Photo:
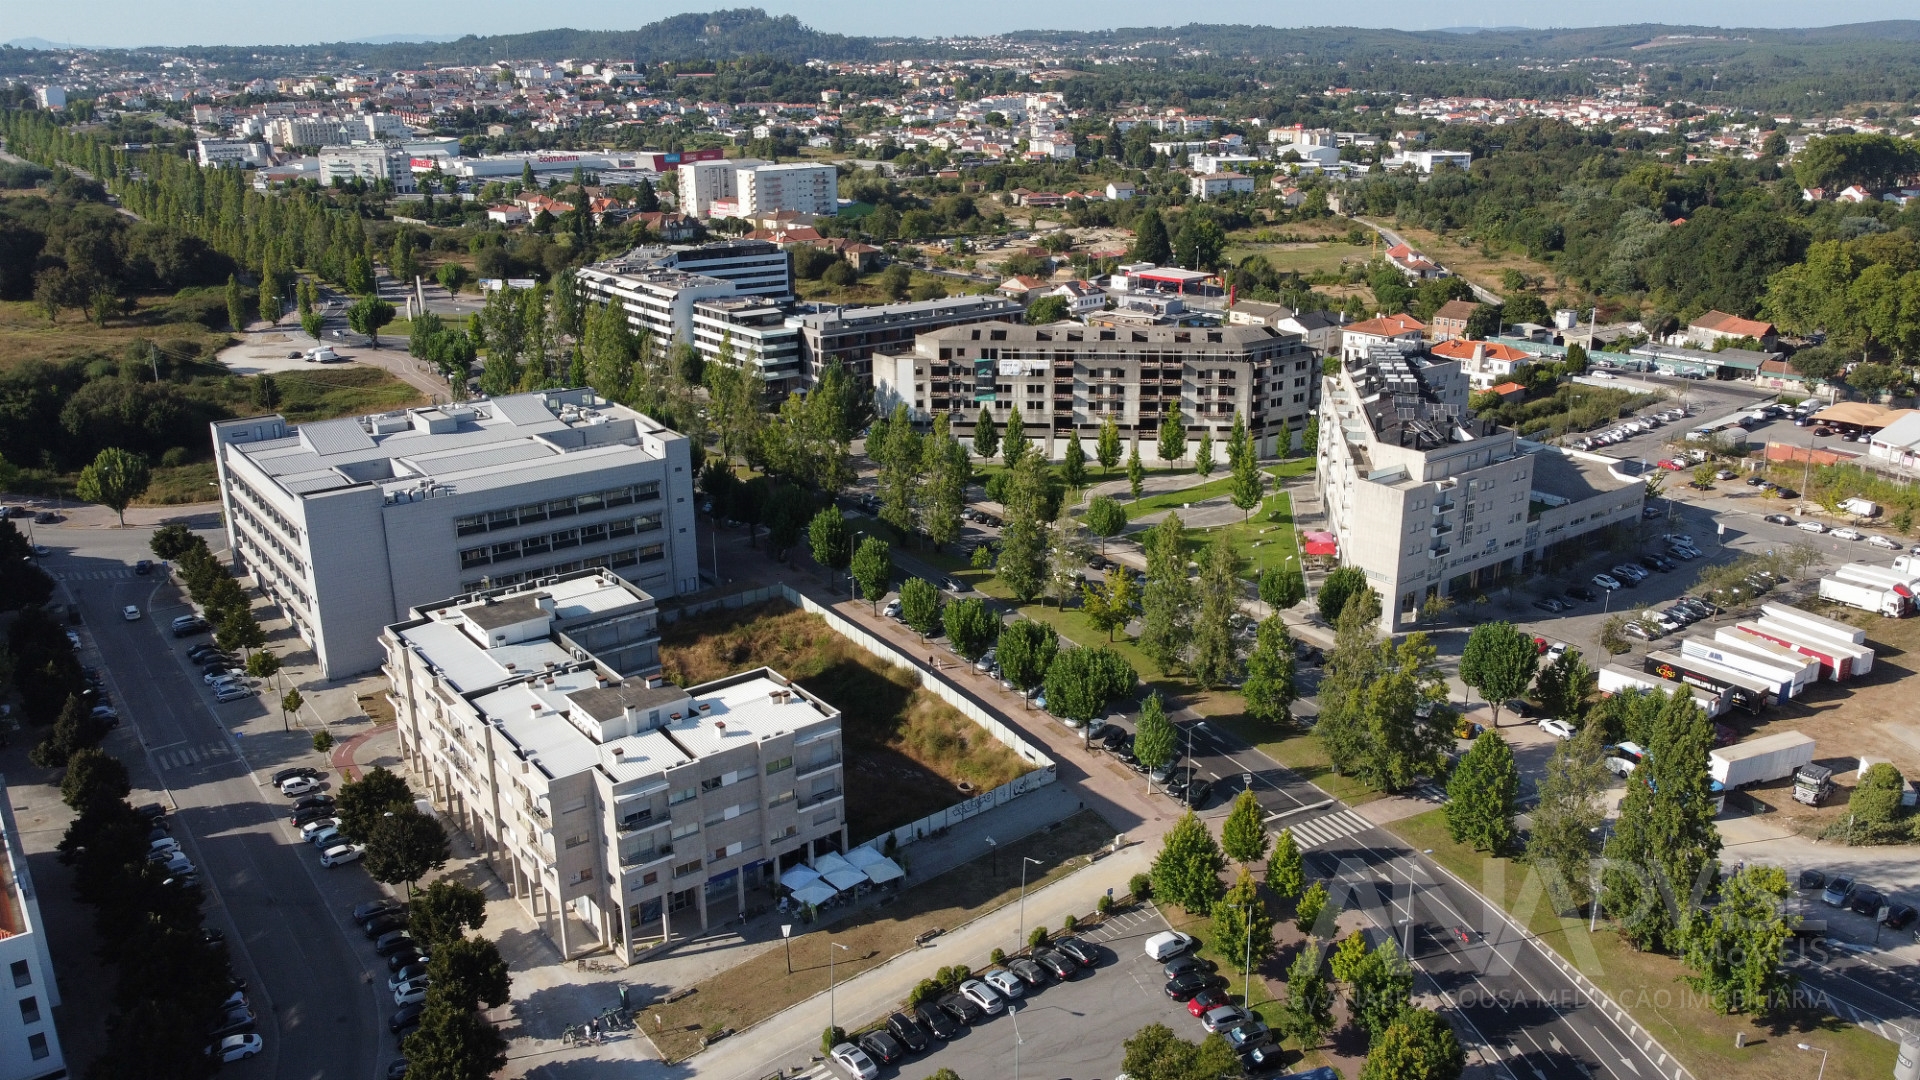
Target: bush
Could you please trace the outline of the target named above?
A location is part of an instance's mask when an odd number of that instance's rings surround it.
[[[1135,874],[1129,881],[1129,892],[1135,901],[1145,900],[1151,897],[1151,879],[1148,874]]]
[[[829,1051],[835,1046],[846,1041],[846,1034],[844,1029],[834,1026],[829,1026],[823,1030],[821,1048],[823,1052]]]
[[[912,1009],[936,999],[946,992],[946,988],[934,979],[922,979],[908,994],[906,1004],[908,1008]]]
[[[1078,925],[1078,921],[1076,916],[1070,914],[1064,917],[1062,929],[1064,933],[1072,933]]]
[[[160,459],[160,464],[164,467],[177,467],[187,464],[190,459],[189,451],[184,447],[175,446],[164,451]]]
[[[1027,944],[1029,949],[1035,949],[1045,946],[1050,938],[1046,926],[1038,926],[1028,935]]]
[[[970,966],[963,964],[956,964],[943,969],[937,974],[936,978],[945,990],[950,991],[956,990],[961,984],[971,977],[972,973]]]
[[[1113,905],[1113,901],[1111,895],[1103,894],[1098,899],[1096,903],[1096,912],[1103,916],[1109,913]]]
[[[322,730],[314,733],[312,740],[312,745],[316,752],[325,753],[329,752],[335,743],[335,739],[329,731]]]
[[[1003,949],[996,947],[990,952],[989,959],[990,963],[998,965],[1005,962],[1006,957]]]

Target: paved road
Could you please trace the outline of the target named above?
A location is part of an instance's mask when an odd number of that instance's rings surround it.
[[[1400,234],[1385,226],[1357,217],[1353,219],[1377,232],[1390,248],[1407,242]],[[1468,279],[1476,300],[1487,304],[1498,305],[1504,302],[1500,296]]]
[[[394,1054],[378,998],[385,987],[363,981],[377,961],[358,933],[343,925],[352,903],[375,895],[375,888],[359,868],[325,872],[289,829],[282,796],[257,782],[241,747],[220,722],[265,708],[258,700],[218,706],[182,660],[187,643],[172,640],[165,623],[184,611],[161,576],[134,576],[131,563],[146,556],[147,529],[87,533],[43,527],[39,540],[57,550],[44,564],[83,611],[88,650],[82,661],[101,669],[125,723],[109,746],[127,763],[137,788],[165,787],[175,808],[175,833],[202,872],[210,924],[227,930],[237,972],[247,978],[267,1049],[259,1059],[230,1067],[238,1076],[288,1079],[373,1077]],[[147,613],[139,622],[127,622],[120,613],[130,603]]]

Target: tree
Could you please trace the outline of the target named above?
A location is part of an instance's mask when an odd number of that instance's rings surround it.
[[[376,766],[356,780],[348,779],[338,791],[335,815],[341,819],[343,831],[352,836],[365,839],[371,836],[375,824],[388,812],[403,809],[412,810],[417,796],[402,777],[382,766]]]
[[[901,615],[906,624],[920,634],[923,641],[940,632],[941,610],[939,590],[931,583],[917,577],[906,579],[900,590]]]
[[[1290,899],[1300,895],[1305,886],[1303,854],[1289,827],[1280,830],[1266,865],[1266,880],[1268,887],[1279,895]]]
[[[1165,265],[1172,256],[1172,249],[1165,223],[1157,209],[1148,208],[1140,217],[1131,253],[1133,260]]]
[[[1325,976],[1323,959],[1317,943],[1310,942],[1298,951],[1288,973],[1280,1010],[1279,1027],[1285,1035],[1294,1039],[1305,1049],[1315,1048],[1334,1027],[1333,995]]]
[[[411,892],[413,884],[428,873],[443,867],[450,856],[450,849],[445,828],[435,819],[409,806],[394,811],[376,820],[371,831],[365,834],[365,860],[368,871],[375,879],[388,884],[406,884]]]
[[[996,657],[1002,672],[1023,694],[1040,685],[1058,649],[1058,635],[1052,626],[1026,619],[1018,619],[999,630]]]
[[[284,311],[278,283],[272,274],[263,274],[259,287],[258,308],[261,320],[270,324],[277,324]]]
[[[1606,819],[1601,798],[1609,782],[1599,749],[1598,728],[1580,731],[1575,739],[1559,741],[1537,786],[1538,800],[1530,815],[1525,861],[1551,883],[1557,880],[1565,892],[1550,886],[1546,894],[1564,914],[1572,914],[1590,901],[1592,889],[1591,875],[1596,835]]]
[[[1695,974],[1683,977],[1692,988],[1706,995],[1718,1013],[1772,1013],[1785,1006],[1795,978],[1783,967],[1786,951],[1800,918],[1783,912],[1790,889],[1783,869],[1757,863],[1741,869],[1721,884],[1718,905],[1693,911],[1686,924],[1684,962]]]
[[[1628,621],[1623,615],[1610,615],[1603,622],[1598,639],[1602,647],[1611,655],[1619,655],[1632,651],[1632,644],[1623,632]]]
[[[1234,505],[1243,510],[1243,521],[1248,519],[1252,510],[1260,505],[1264,496],[1264,484],[1265,478],[1240,415],[1236,413],[1234,433],[1228,445],[1232,452],[1231,473],[1231,498]],[[1240,449],[1232,451],[1237,445]]]
[[[1123,533],[1127,524],[1127,517],[1124,509],[1115,499],[1103,495],[1092,498],[1082,520],[1090,532],[1101,538],[1101,554],[1105,553],[1105,541]]]
[[[1150,772],[1170,763],[1175,757],[1176,732],[1166,714],[1160,694],[1156,691],[1149,694],[1143,704],[1136,728],[1133,752],[1135,759]]]
[[[1087,479],[1086,466],[1087,456],[1082,446],[1077,429],[1072,432],[1065,453],[1062,468],[1062,477],[1070,490],[1077,492],[1086,486]]]
[[[1143,631],[1140,637],[1141,646],[1164,675],[1176,665],[1192,636],[1194,622],[1192,582],[1186,577],[1184,527],[1177,513],[1170,512],[1147,532],[1142,544],[1147,557],[1146,582],[1142,597]]]
[[[1683,945],[1682,904],[1692,906],[1712,883],[1722,842],[1713,823],[1713,799],[1708,787],[1708,754],[1713,742],[1713,725],[1686,691],[1660,696],[1658,719],[1647,745],[1648,758],[1630,778],[1615,828],[1605,848],[1607,867],[1603,880],[1605,912],[1618,923],[1622,936],[1639,949],[1672,952]]]
[[[1354,930],[1336,943],[1328,959],[1329,970],[1335,980],[1350,986],[1369,952],[1366,934],[1361,930]]]
[[[836,506],[828,506],[821,509],[808,524],[808,535],[811,554],[816,563],[838,575],[847,569],[852,555],[850,539],[844,515]]]
[[[1409,1007],[1402,1010],[1384,1029],[1374,1034],[1359,1080],[1458,1080],[1464,1070],[1465,1056],[1456,1036],[1444,1018],[1432,1011]]]
[[[486,922],[485,895],[481,891],[449,878],[437,880],[413,895],[408,904],[410,918],[409,929],[430,954],[438,953],[441,943],[459,940],[467,930],[479,930]]]
[[[310,311],[300,315],[300,323],[302,331],[314,340],[317,345],[321,341],[324,325],[324,317],[319,311]]]
[[[958,538],[962,527],[962,513],[966,508],[966,488],[972,477],[972,467],[964,445],[950,434],[947,417],[943,414],[936,419],[934,432],[924,443],[925,462],[923,472],[927,479],[923,493],[923,522],[929,538],[939,547]]]
[[[1116,631],[1124,629],[1134,616],[1133,608],[1138,599],[1138,590],[1132,574],[1116,568],[1108,573],[1100,585],[1089,583],[1082,587],[1082,608],[1095,629],[1105,632],[1111,642]]]
[[[429,952],[428,973],[431,980],[431,992],[440,998],[470,1011],[504,1004],[511,998],[509,970],[495,943],[476,937],[457,936],[434,944]]]
[[[243,332],[248,324],[245,295],[236,276],[230,273],[226,286],[225,300],[230,326],[235,332]]]
[[[1194,455],[1195,472],[1202,477],[1209,477],[1215,466],[1212,433],[1211,426],[1203,426],[1199,443]]]
[[[1223,1077],[1240,1075],[1242,1069],[1233,1051],[1220,1034],[1209,1034],[1199,1045],[1180,1038],[1164,1025],[1151,1023],[1124,1041],[1121,1070],[1132,1080],[1219,1080]]]
[[[1354,964],[1348,980],[1351,1018],[1356,1027],[1373,1040],[1379,1038],[1408,1005],[1414,982],[1414,971],[1402,956],[1395,941],[1389,937]]]
[[[999,453],[1000,433],[994,421],[991,408],[983,405],[980,409],[975,422],[973,438],[973,453],[984,459],[990,459]]]
[[[1496,732],[1489,732],[1473,742],[1454,770],[1447,784],[1448,801],[1443,808],[1450,836],[1456,842],[1498,855],[1505,851],[1517,836],[1513,818],[1517,812],[1519,773],[1509,744]]]
[[[1323,884],[1315,882],[1304,891],[1296,904],[1294,922],[1300,932],[1318,937],[1323,923],[1329,928],[1334,922],[1334,915],[1329,911],[1330,897]]]
[[[98,747],[89,746],[76,749],[66,763],[66,771],[61,783],[62,801],[79,814],[95,813],[103,806],[123,800],[131,791],[129,774],[121,762]]]
[[[898,404],[884,429],[877,424],[868,440],[868,456],[879,464],[878,486],[881,503],[880,518],[896,528],[902,538],[914,535],[920,524],[921,497],[923,493],[925,454],[923,436],[915,431],[906,405]]]
[[[1239,665],[1239,646],[1230,620],[1238,613],[1238,580],[1235,575],[1235,558],[1228,535],[1218,534],[1208,545],[1202,556],[1197,592],[1198,611],[1193,621],[1191,671],[1203,686],[1216,687],[1230,679]]]
[[[346,314],[351,329],[368,337],[372,347],[379,348],[379,330],[393,321],[396,311],[392,304],[372,295],[363,297],[348,307]]]
[[[1568,648],[1550,664],[1540,670],[1535,680],[1535,693],[1547,715],[1563,719],[1577,727],[1585,716],[1587,700],[1597,687],[1597,676],[1584,662],[1578,649]]]
[[[283,724],[287,713],[297,715],[304,702],[303,696],[298,689],[289,689],[281,699],[280,706],[283,712]]]
[[[468,275],[464,266],[453,262],[447,262],[439,265],[436,270],[435,279],[451,296],[457,296],[466,282]]]
[[[1211,911],[1211,945],[1235,969],[1244,973],[1258,966],[1273,950],[1273,919],[1259,895],[1251,873],[1243,867],[1234,885],[1221,899],[1213,903]]]
[[[1167,413],[1158,428],[1158,453],[1162,463],[1171,463],[1182,459],[1186,456],[1187,436],[1178,401],[1169,404]]]
[[[1323,620],[1331,624],[1338,620],[1350,597],[1359,592],[1370,590],[1364,570],[1351,566],[1342,566],[1331,571],[1323,581],[1316,599],[1318,611]]]
[[[1282,566],[1270,568],[1261,574],[1258,589],[1261,600],[1268,604],[1276,613],[1294,608],[1305,596],[1304,583],[1299,568],[1290,563]]]
[[[1110,474],[1121,458],[1121,448],[1117,422],[1110,412],[1103,419],[1097,438],[1095,456],[1102,468],[1104,474]]]
[[[870,536],[863,540],[851,559],[851,572],[861,591],[861,596],[868,599],[877,613],[878,601],[885,593],[891,580],[893,569],[890,556],[890,548],[883,539]]]
[[[1187,811],[1169,831],[1151,869],[1153,896],[1157,899],[1178,904],[1189,913],[1209,913],[1223,892],[1219,877],[1226,864],[1211,834],[1193,811]]]
[[[950,643],[956,652],[970,662],[978,660],[995,641],[1000,625],[997,617],[982,598],[970,598],[956,601],[946,607],[941,617]]]
[[[1128,479],[1130,494],[1133,499],[1138,500],[1142,492],[1146,471],[1139,454],[1137,433],[1132,442],[1127,464],[1126,473]]]
[[[459,1008],[458,1003],[430,994],[419,1027],[404,1040],[402,1047],[409,1065],[408,1076],[426,1080],[488,1080],[507,1065],[506,1042],[494,1025],[473,1010]]]
[[[1047,667],[1043,680],[1048,712],[1081,726],[1102,715],[1113,698],[1131,688],[1137,678],[1131,667],[1116,651],[1102,647],[1069,649],[1058,653]]]
[[[169,560],[177,559],[194,546],[204,546],[204,542],[182,524],[169,524],[156,529],[149,541],[150,550],[158,559]]]
[[[1848,804],[1850,820],[1849,829],[1854,831],[1856,840],[1879,843],[1903,839],[1904,829],[1902,800],[1905,789],[1905,779],[1897,768],[1888,762],[1876,762],[1860,775]]]
[[[1025,423],[1018,406],[1010,406],[1006,427],[1001,439],[1001,452],[1004,463],[1009,470],[1017,469],[1023,458],[1031,451],[1031,441],[1024,432]]]
[[[249,676],[259,679],[270,679],[282,668],[282,660],[273,653],[262,650],[247,657],[245,668]]]
[[[1247,659],[1245,681],[1241,688],[1247,713],[1257,719],[1277,723],[1290,719],[1290,707],[1295,698],[1295,659],[1293,642],[1281,618],[1276,614],[1258,624],[1254,649]]]
[[[1065,297],[1048,295],[1038,299],[1029,306],[1025,314],[1025,321],[1030,325],[1041,325],[1068,320],[1072,313]]]
[[[1446,682],[1437,664],[1437,651],[1424,633],[1414,632],[1401,641],[1385,640],[1375,648],[1374,670],[1366,682],[1340,704],[1356,724],[1362,751],[1345,762],[1350,774],[1383,791],[1402,791],[1424,775],[1439,775],[1445,754],[1454,744],[1455,715],[1447,704]],[[1328,695],[1323,691],[1323,718]]]
[[[66,767],[78,751],[96,746],[103,740],[109,729],[107,721],[94,718],[86,701],[78,693],[70,693],[48,733],[29,753],[29,759],[36,766],[55,769]]]
[[[1243,865],[1251,864],[1265,858],[1270,841],[1263,822],[1264,813],[1252,791],[1244,790],[1235,798],[1228,816],[1223,825],[1222,846],[1226,856]]]
[[[1316,455],[1319,439],[1319,418],[1317,413],[1309,416],[1303,429],[1302,438],[1302,450],[1310,456]]]
[[[1539,649],[1531,637],[1507,622],[1496,621],[1476,625],[1464,646],[1459,666],[1459,675],[1463,682],[1479,691],[1492,707],[1494,724],[1497,729],[1501,707],[1508,699],[1524,693],[1532,684],[1538,663]]]
[[[107,447],[98,453],[92,463],[83,468],[77,480],[75,491],[81,499],[109,507],[116,512],[120,524],[124,526],[124,509],[144,492],[150,483],[150,472],[143,458],[136,454],[114,447]]]

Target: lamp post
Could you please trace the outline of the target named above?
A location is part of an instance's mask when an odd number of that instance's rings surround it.
[[[1800,1051],[1816,1051],[1822,1054],[1821,1064],[1817,1076],[1817,1080],[1823,1080],[1824,1074],[1824,1069],[1829,1052],[1824,1049],[1815,1047],[1805,1043],[1800,1043],[1796,1045]]]
[[[990,836],[986,836],[983,841],[988,845],[992,854],[992,872],[993,876],[997,877],[997,842]]]
[[[1020,1034],[1017,1021],[1017,1003],[1009,1001],[1008,1014],[1012,1019],[1015,1032],[1014,1080],[1019,1080],[1019,1053],[1022,1040]]]
[[[1030,857],[1022,857],[1021,868],[1021,886],[1019,920],[1020,924],[1019,939],[1016,944],[1016,951],[1024,945],[1026,937],[1024,930],[1024,894],[1026,883],[1027,864],[1041,865],[1040,860]]]
[[[1601,904],[1600,880],[1596,877],[1590,912],[1590,935],[1597,931],[1597,918]],[[1591,833],[1598,832],[1602,833],[1601,846],[1603,854],[1606,842],[1610,834],[1611,823],[1609,819],[1603,826],[1588,830]]]
[[[837,1031],[837,1004],[835,996],[834,967],[835,956],[832,950],[837,949],[845,951],[850,951],[849,947],[836,942],[829,941],[830,991],[830,1030]]]

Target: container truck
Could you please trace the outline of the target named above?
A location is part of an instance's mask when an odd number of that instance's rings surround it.
[[[1804,665],[1799,664],[1789,665],[1737,651],[1734,647],[1697,635],[1681,639],[1679,653],[1691,661],[1711,663],[1756,679],[1766,686],[1771,702],[1783,702],[1793,697],[1800,690],[1794,679]],[[1813,668],[1817,679],[1817,664]]]
[[[1861,646],[1866,640],[1865,631],[1852,625],[1813,614],[1786,604],[1774,603],[1762,603],[1761,608],[1762,616],[1786,624],[1802,627],[1811,632]]]
[[[1888,586],[1883,584],[1863,582],[1839,576],[1827,576],[1820,579],[1818,591],[1819,598],[1891,618],[1902,618],[1912,613],[1912,593],[1903,585]]]
[[[1709,775],[1729,790],[1784,779],[1814,760],[1815,740],[1797,731],[1788,731],[1709,751]]]
[[[1703,710],[1709,718],[1716,718],[1727,710],[1729,699],[1726,693],[1715,694],[1699,688],[1630,669],[1618,664],[1610,664],[1596,671],[1597,686],[1603,693],[1638,692],[1687,693]]]
[[[1920,594],[1920,574],[1869,564],[1851,563],[1838,568],[1830,575],[1846,580],[1872,584],[1879,584],[1898,591],[1904,590],[1904,594],[1910,598]]]
[[[1794,776],[1795,782],[1793,796],[1795,800],[1807,805],[1819,806],[1831,791],[1832,769],[1815,764],[1806,764],[1796,770]]]
[[[1797,697],[1803,690],[1821,680],[1821,667],[1818,661],[1797,651],[1740,631],[1733,627],[1721,627],[1716,629],[1713,640],[1718,644],[1731,647],[1736,653],[1759,657],[1795,671],[1794,686],[1790,696]]]
[[[1835,656],[1846,656],[1851,658],[1849,677],[1858,677],[1867,674],[1873,666],[1874,650],[1870,645],[1852,643],[1825,636],[1802,631],[1797,624],[1790,624],[1768,617],[1762,617],[1757,624],[1764,629],[1769,629],[1790,639],[1794,647],[1813,646],[1828,650]]]
[[[1702,659],[1670,651],[1656,651],[1649,654],[1644,661],[1644,671],[1668,681],[1677,681],[1712,694],[1727,694],[1730,705],[1751,713],[1758,712],[1772,702],[1773,691],[1768,681]]]
[[[1798,652],[1819,662],[1823,679],[1839,682],[1853,677],[1853,657],[1838,644],[1803,635],[1764,620],[1760,622],[1744,622],[1736,624],[1735,629],[1752,636],[1758,640],[1767,641]],[[1809,638],[1806,643],[1797,639],[1802,636]]]

